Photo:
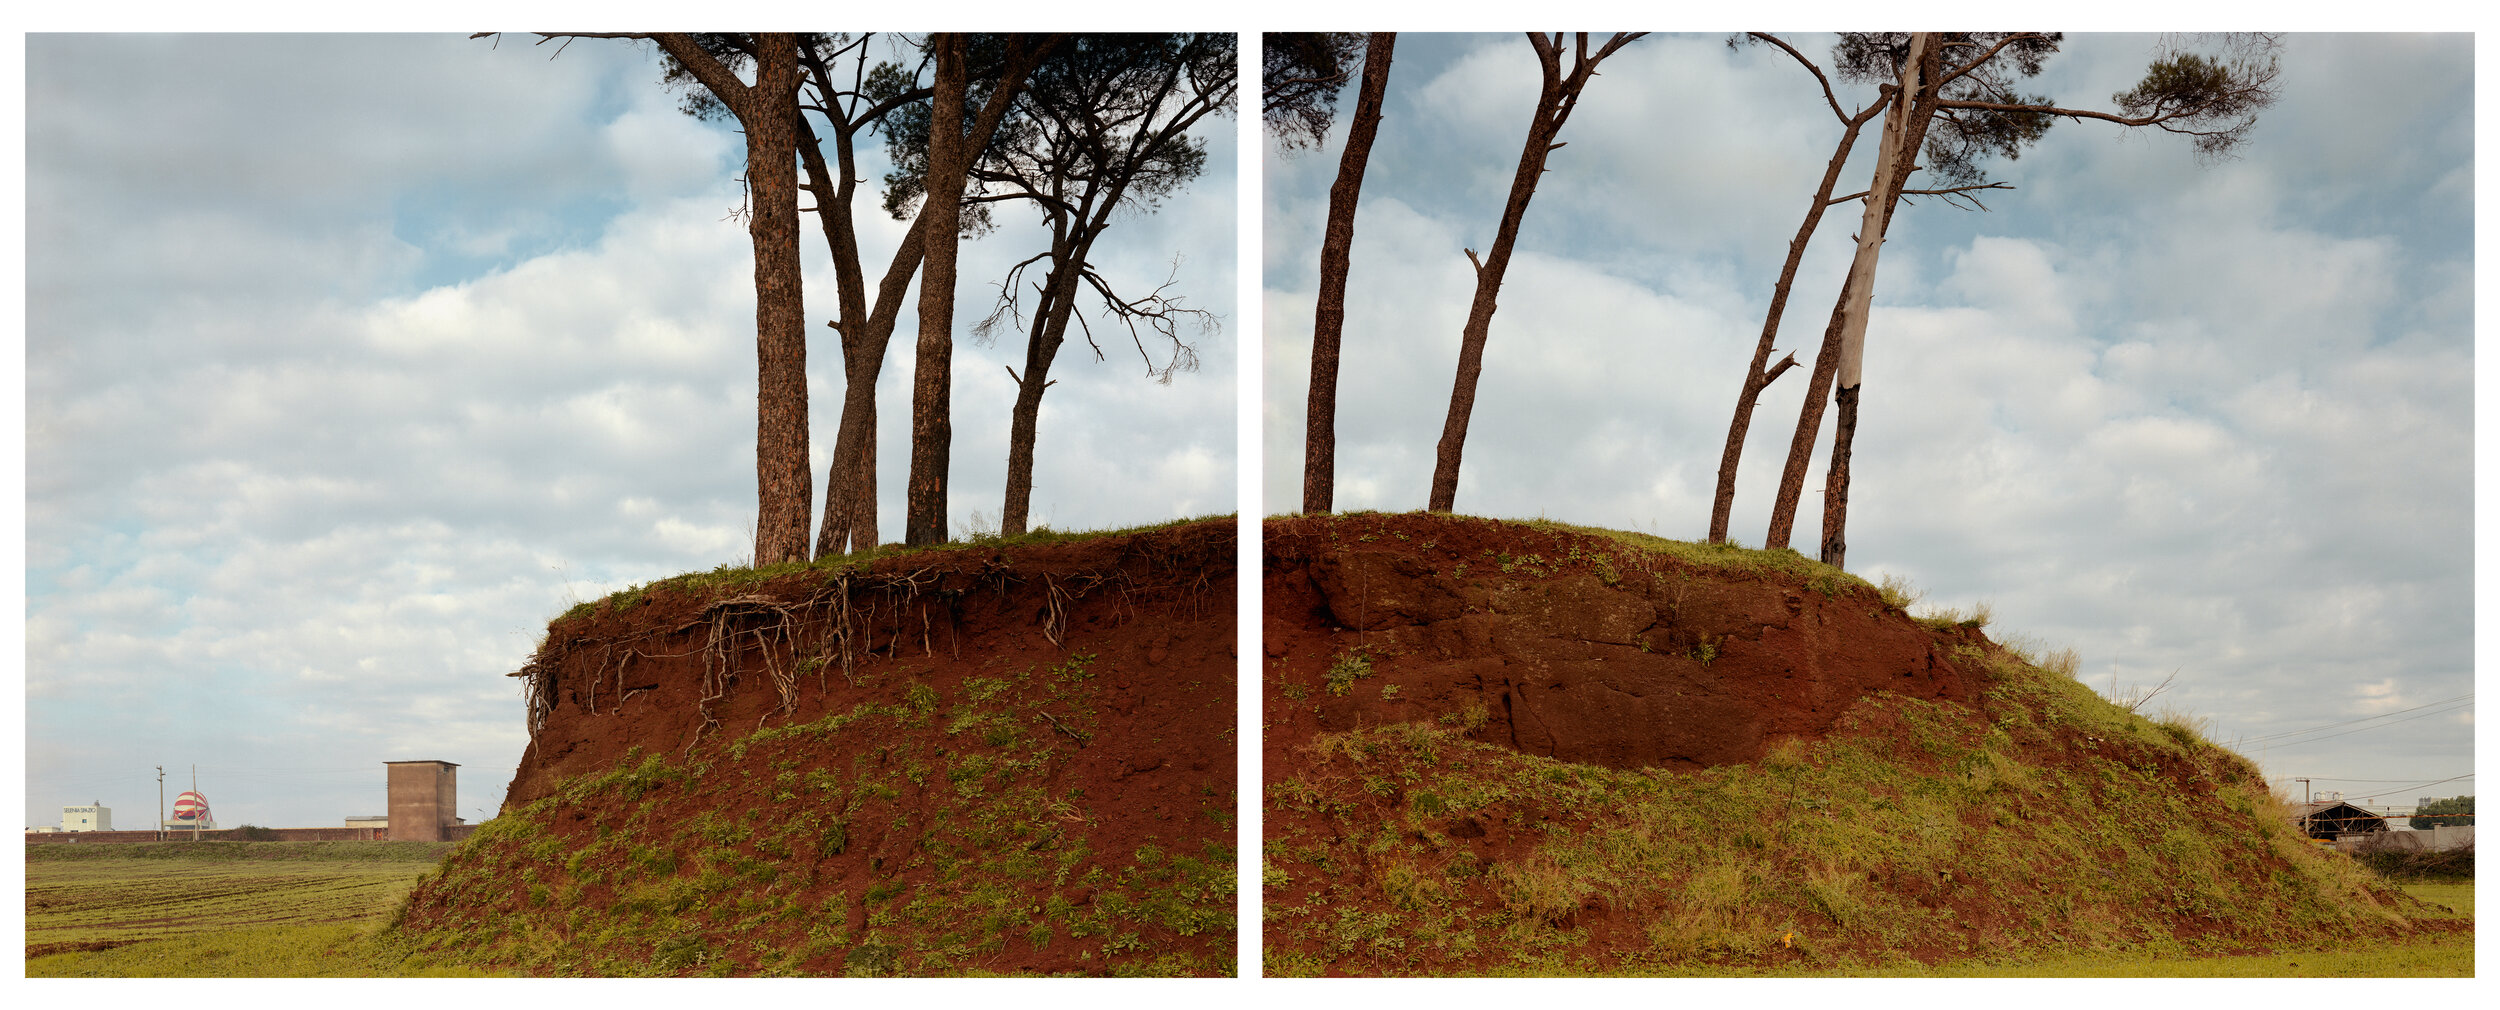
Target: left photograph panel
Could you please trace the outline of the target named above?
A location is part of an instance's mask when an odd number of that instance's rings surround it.
[[[1236,241],[1239,38],[1229,32],[26,36],[26,969],[29,976],[1216,976],[1236,974]]]

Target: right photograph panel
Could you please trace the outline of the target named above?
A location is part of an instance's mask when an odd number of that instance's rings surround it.
[[[2471,35],[1904,33],[1269,33],[1264,40],[1264,974],[1271,975],[2472,975],[2473,44]]]

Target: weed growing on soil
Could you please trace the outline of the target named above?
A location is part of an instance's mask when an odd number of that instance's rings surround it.
[[[1537,518],[1517,524],[1540,530],[1570,532],[1606,538],[1650,554],[1661,555],[1691,564],[1794,577],[1827,596],[1850,587],[1876,588],[1859,577],[1805,556],[1793,549],[1763,550],[1741,547],[1731,542],[1723,543],[1678,541],[1642,533],[1581,526]],[[1595,555],[1592,564],[1603,564],[1600,576],[1615,566],[1612,556]]]
[[[1906,610],[1921,600],[1925,594],[1904,577],[1888,573],[1883,576],[1878,584],[1879,595],[1886,605],[1898,610]]]
[[[1942,630],[1957,628],[1974,630],[1983,629],[1993,620],[1992,605],[1986,601],[1979,601],[1967,613],[1958,608],[1944,607],[1934,608],[1922,615],[1914,615],[1915,620],[1931,629]]]
[[[1372,671],[1370,659],[1364,649],[1358,647],[1345,653],[1332,663],[1324,679],[1330,695],[1341,696],[1348,694],[1354,681],[1370,676]]]

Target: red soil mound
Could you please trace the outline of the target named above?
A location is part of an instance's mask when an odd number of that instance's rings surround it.
[[[1182,683],[1231,683],[1234,667],[1234,522],[1225,518],[1147,533],[997,549],[946,549],[888,557],[834,580],[808,569],[722,593],[655,588],[640,606],[600,608],[550,626],[547,646],[519,676],[531,679],[535,726],[504,803],[507,810],[525,806],[570,777],[609,769],[634,747],[647,752],[684,752],[699,734],[749,731],[766,724],[803,723],[894,692],[904,677],[916,677],[942,690],[968,673],[1005,666],[1053,665],[1073,654],[1095,654],[1110,675],[1103,701],[1117,718],[1082,755],[1072,786],[1136,781],[1152,793],[1157,771],[1177,775],[1230,767],[1232,748],[1216,738],[1233,727],[1230,694],[1178,696]],[[845,654],[853,677],[874,671],[874,685],[845,685]]]
[[[1235,522],[1222,519],[1087,540],[919,551],[852,566],[801,568],[763,578],[694,575],[632,591],[555,621],[526,678],[533,732],[500,816],[413,894],[402,926],[430,946],[455,946],[529,970],[562,973],[1194,973],[1231,970]],[[1175,893],[1179,881],[1220,858],[1224,893]],[[1164,914],[1136,923],[1143,905]]]
[[[1967,700],[1977,679],[1941,648],[1937,637],[1859,582],[1831,579],[1825,592],[1787,576],[1684,563],[1594,536],[1463,517],[1410,514],[1272,519],[1265,526],[1265,649],[1271,679],[1311,680],[1358,653],[1369,675],[1311,703],[1270,704],[1265,742],[1271,763],[1316,732],[1434,718],[1481,705],[1485,718],[1472,737],[1538,755],[1617,768],[1694,768],[1754,760],[1779,737],[1819,737],[1853,701],[1876,690],[1930,699]]]

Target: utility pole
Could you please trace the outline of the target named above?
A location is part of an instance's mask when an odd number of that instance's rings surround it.
[[[155,831],[155,839],[160,842],[164,841],[164,770],[162,766],[156,766],[160,797],[158,825]]]

